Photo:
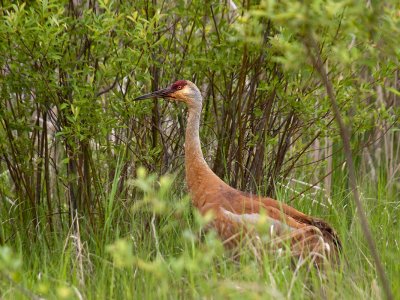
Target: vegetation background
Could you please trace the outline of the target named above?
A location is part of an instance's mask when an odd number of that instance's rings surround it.
[[[362,203],[393,294],[400,296],[400,184],[399,77],[400,3],[394,0],[375,1],[325,0],[298,1],[290,0],[163,1],[151,0],[126,1],[108,0],[18,1],[0,0],[0,298],[121,299],[129,298],[292,299],[327,298],[380,299],[384,295],[357,216],[341,140],[318,61],[327,74],[346,126],[351,133],[351,142]],[[137,95],[164,87],[178,79],[190,79],[199,86],[204,96],[201,136],[206,159],[214,171],[229,184],[242,190],[276,197],[307,213],[326,219],[336,228],[344,244],[343,262],[339,268],[323,274],[307,270],[307,262],[293,269],[288,256],[260,255],[243,246],[239,260],[232,259],[212,232],[206,234],[201,230],[206,222],[191,208],[184,181],[183,151],[186,107],[159,100],[138,103],[131,100]]]

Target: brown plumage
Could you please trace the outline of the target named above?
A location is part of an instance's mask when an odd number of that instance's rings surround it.
[[[307,215],[283,203],[273,199],[245,193],[231,187],[221,180],[209,167],[204,159],[199,138],[199,130],[202,105],[202,97],[200,91],[194,83],[186,80],[180,80],[165,89],[141,96],[134,100],[139,100],[157,97],[167,98],[185,103],[188,108],[188,116],[185,140],[185,157],[186,179],[193,204],[203,215],[211,212],[214,217],[210,225],[214,228],[228,247],[234,246],[241,242],[244,232],[251,236],[255,234],[255,226],[261,219],[263,213],[268,221],[266,226],[270,226],[271,241],[270,246],[277,249],[285,243],[289,244],[293,255],[299,258],[312,257],[317,265],[326,259],[336,261],[341,247],[340,240],[331,226],[324,221]]]

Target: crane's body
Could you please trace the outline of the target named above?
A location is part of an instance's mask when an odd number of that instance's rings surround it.
[[[334,230],[324,221],[304,214],[281,202],[273,199],[245,193],[231,187],[218,177],[210,168],[204,158],[199,137],[199,132],[202,103],[201,93],[195,84],[186,80],[181,80],[174,83],[168,88],[139,97],[134,100],[140,100],[155,97],[169,98],[178,101],[185,102],[188,108],[188,118],[185,139],[185,166],[187,186],[193,203],[203,216],[212,212],[213,218],[211,225],[217,232],[226,245],[230,246],[238,244],[242,238],[244,232],[254,225],[258,224],[261,218],[266,219],[271,237],[275,244],[279,246],[280,241],[288,241],[293,254],[297,257],[303,257],[314,253],[317,263],[327,258],[336,257],[341,247],[340,242]]]

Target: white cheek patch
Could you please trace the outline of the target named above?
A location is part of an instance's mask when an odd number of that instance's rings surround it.
[[[255,225],[260,224],[258,223],[266,220],[269,225],[270,233],[271,236],[275,235],[279,235],[285,232],[294,230],[290,226],[278,220],[276,220],[267,216],[262,216],[258,213],[246,214],[236,214],[221,208],[222,213],[230,220],[237,223],[244,225],[248,224]]]

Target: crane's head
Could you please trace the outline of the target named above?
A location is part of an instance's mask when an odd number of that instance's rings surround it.
[[[160,97],[161,98],[167,98],[172,100],[177,101],[185,102],[189,107],[194,106],[201,106],[202,101],[202,97],[200,92],[196,85],[192,82],[187,80],[178,80],[167,88],[163,89],[147,94],[141,96],[134,99],[134,101]]]

